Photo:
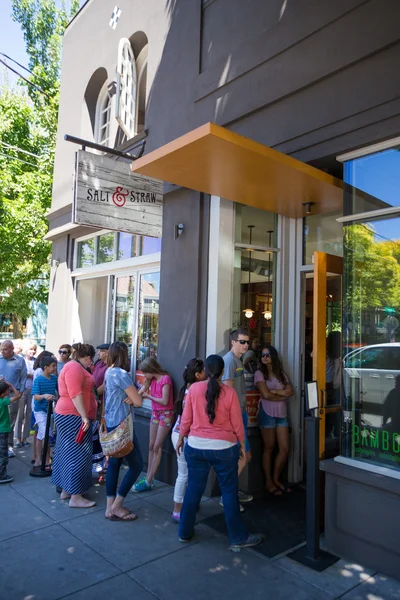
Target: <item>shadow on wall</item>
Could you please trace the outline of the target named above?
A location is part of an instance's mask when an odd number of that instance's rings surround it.
[[[243,67],[238,60],[237,50],[243,48],[244,54],[249,53],[253,37],[266,38],[279,27],[296,16],[291,10],[292,6],[288,0],[271,0],[266,8],[265,0],[252,0],[253,5],[251,14],[240,0],[220,0],[202,5],[204,1],[192,2],[185,0],[166,0],[165,8],[169,22],[169,29],[165,41],[163,53],[148,94],[146,110],[146,126],[150,132],[146,153],[210,121],[223,125],[229,123],[238,91],[237,86]],[[202,98],[196,98],[196,91],[200,89]],[[222,31],[220,26],[223,21],[226,25]]]

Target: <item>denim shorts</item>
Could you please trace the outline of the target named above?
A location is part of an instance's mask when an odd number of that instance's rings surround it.
[[[260,402],[258,418],[259,422],[259,426],[261,429],[281,427],[288,427],[288,421],[287,417],[282,418],[280,417],[273,417],[268,415],[264,410]]]

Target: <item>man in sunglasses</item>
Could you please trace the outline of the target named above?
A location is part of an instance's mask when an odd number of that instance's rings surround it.
[[[234,388],[238,395],[241,408],[245,434],[245,444],[246,452],[245,456],[240,458],[239,463],[239,476],[251,458],[250,446],[247,434],[248,417],[246,409],[246,392],[243,361],[243,357],[249,349],[249,334],[247,330],[239,328],[231,332],[231,350],[223,357],[225,366],[222,378],[223,383]],[[242,503],[253,501],[253,496],[239,491],[239,501]]]

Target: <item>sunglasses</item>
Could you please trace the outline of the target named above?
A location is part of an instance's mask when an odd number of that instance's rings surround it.
[[[59,350],[59,351],[58,353],[63,355],[67,355],[68,353],[68,351],[64,350]]]
[[[261,353],[261,357],[263,358],[272,356],[269,354],[271,353]]]
[[[249,340],[236,340],[239,344],[244,345],[249,344]]]

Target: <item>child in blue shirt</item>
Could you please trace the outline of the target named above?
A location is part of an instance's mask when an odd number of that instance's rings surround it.
[[[11,402],[17,401],[19,398],[19,394],[13,385],[2,380],[0,383],[0,483],[9,483],[13,481],[13,478],[7,474],[8,457],[8,437],[11,430],[10,417],[8,408]],[[10,397],[10,389],[11,389],[14,396]]]
[[[35,466],[41,466],[43,440],[45,435],[48,407],[48,403],[56,399],[57,385],[57,377],[55,374],[57,371],[57,363],[54,357],[50,356],[42,359],[40,364],[43,374],[36,377],[33,384],[32,390],[32,394],[34,401],[34,415],[38,427]],[[50,469],[50,449],[49,447],[46,462],[46,469]]]

